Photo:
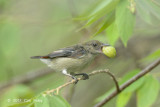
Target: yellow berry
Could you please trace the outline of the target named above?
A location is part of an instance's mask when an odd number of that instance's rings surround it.
[[[102,52],[107,56],[111,58],[114,58],[116,55],[116,49],[114,47],[110,46],[105,46],[102,48]]]

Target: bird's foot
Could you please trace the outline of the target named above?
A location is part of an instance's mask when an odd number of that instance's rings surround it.
[[[74,76],[77,76],[82,75],[82,79],[85,80],[89,79],[89,75],[85,73],[77,73],[79,74],[74,74]]]
[[[77,84],[79,80],[74,76],[77,76],[82,75],[82,80],[86,80],[89,79],[89,75],[85,73],[80,73],[72,75],[72,79],[76,80],[75,81],[75,84]]]
[[[74,76],[72,76],[72,80],[73,78],[75,80],[75,84],[77,84],[79,80]]]

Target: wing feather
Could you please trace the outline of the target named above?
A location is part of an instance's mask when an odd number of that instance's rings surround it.
[[[65,48],[55,51],[47,55],[43,56],[34,56],[30,58],[37,59],[51,59],[59,57],[64,57],[77,58],[81,58],[85,55],[86,51],[83,46],[80,46],[76,45],[76,46]]]

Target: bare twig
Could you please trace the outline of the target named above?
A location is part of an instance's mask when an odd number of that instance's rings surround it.
[[[1,83],[0,86],[0,90],[8,87],[9,86],[20,83],[28,83],[34,80],[43,76],[54,72],[54,71],[48,68],[43,68],[45,69],[42,69],[34,71],[27,72],[26,74],[15,77],[14,78],[10,80],[5,83]]]
[[[122,85],[120,87],[120,91],[119,92],[117,91],[112,92],[112,93],[103,100],[94,106],[95,107],[101,107],[113,98],[126,88],[137,80],[139,79],[152,70],[160,64],[160,58],[148,66],[139,73],[126,82]]]
[[[119,92],[120,90],[118,82],[114,75],[110,72],[109,71],[108,69],[104,70],[94,71],[93,72],[89,74],[89,76],[94,75],[98,73],[106,73],[111,76],[116,86],[117,91]]]
[[[120,90],[118,83],[118,82],[113,74],[111,72],[110,73],[108,69],[105,70],[100,70],[94,71],[88,74],[90,76],[97,75],[95,74],[102,73],[106,73],[111,76],[115,83],[117,90],[118,93]],[[71,84],[73,84],[77,81],[73,79],[73,80],[64,84],[60,86],[55,89],[49,90],[46,91],[46,94],[50,94],[56,92],[56,94],[59,94],[60,89],[61,89]],[[78,82],[80,80],[83,80],[83,78],[77,78]]]

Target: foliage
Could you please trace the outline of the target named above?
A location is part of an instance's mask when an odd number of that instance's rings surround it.
[[[24,104],[25,100],[27,104],[28,102],[26,101],[34,96],[34,95],[33,91],[28,87],[24,85],[16,85],[18,86],[13,86],[13,87],[5,91],[8,91],[4,93],[6,94],[3,95],[3,99],[1,101],[1,105],[0,103],[1,107],[5,107],[15,104],[23,102]]]
[[[160,57],[160,49],[157,50],[144,58],[139,61],[143,62],[150,62],[154,60],[155,60]]]
[[[159,84],[160,85],[158,80],[152,76],[150,75],[148,75],[145,80],[144,84],[137,90],[137,106],[140,107],[148,107],[152,106],[155,101],[156,101],[159,91],[159,86],[160,88]],[[150,97],[147,97],[148,96]]]
[[[51,95],[53,96],[49,95],[41,94],[33,98],[29,99],[26,99],[20,98],[25,101],[21,102],[17,102],[14,104],[9,105],[9,107],[19,107],[23,106],[32,107],[71,107],[66,100],[64,100],[61,96],[57,95]]]
[[[160,52],[159,45],[153,46],[154,40],[146,45],[148,50],[142,55],[139,54],[144,49],[143,45],[136,45],[137,41],[131,41],[138,47],[132,47],[128,49],[121,46],[116,46],[122,44],[118,40],[120,39],[125,47],[128,47],[129,39],[134,38],[139,39],[140,35],[134,35],[140,30],[138,26],[147,27],[147,30],[141,32],[145,35],[143,38],[148,38],[145,34],[151,31],[155,34],[159,35],[160,7],[158,0],[100,0],[90,1],[88,0],[74,1],[78,9],[82,8],[83,11],[73,18],[74,21],[71,20],[72,18],[67,8],[66,2],[57,1],[53,3],[49,0],[48,1],[40,0],[35,4],[31,2],[32,6],[29,5],[30,1],[22,1],[18,3],[11,2],[11,0],[0,0],[0,70],[1,68],[0,82],[5,83],[9,80],[12,81],[12,78],[16,78],[17,75],[45,66],[38,61],[31,61],[29,57],[40,53],[45,54],[53,50],[77,43],[81,40],[87,41],[89,36],[93,39],[98,39],[103,41],[107,41],[112,45],[118,47],[117,52],[117,59],[108,59],[104,62],[100,58],[94,65],[96,69],[106,68],[106,66],[112,71],[121,77],[119,83],[121,85],[133,77],[140,72],[139,66],[150,63],[160,57]],[[0,107],[67,107],[72,107],[63,96],[57,95],[51,95],[51,96],[44,94],[43,90],[56,88],[64,83],[63,77],[57,73],[53,75],[45,76],[31,82],[22,84],[18,84],[5,88],[0,97]],[[158,80],[158,75],[153,74],[150,73],[132,84],[119,94],[112,105],[113,107],[114,103],[116,107],[126,107],[132,99],[136,99],[137,107],[150,107],[154,105],[156,101],[159,102],[158,96],[160,84]],[[86,82],[86,86],[81,84],[77,86],[79,90],[74,97],[78,95],[78,101],[75,97],[72,102],[77,105],[81,106],[81,102],[92,93],[92,98],[86,101],[90,101],[96,98],[96,102],[101,101],[113,92],[116,88],[113,88],[106,92],[100,92],[110,86],[111,83],[106,80],[103,84],[104,78],[99,78],[90,84]],[[105,65],[97,67],[97,62],[103,65],[99,62],[105,63]],[[77,22],[80,32],[75,32],[77,29]],[[139,57],[133,57],[137,52]],[[78,4],[83,1],[85,4]],[[120,54],[119,51],[123,51],[123,54]],[[136,48],[136,52],[131,52]],[[94,93],[93,89],[94,89],[98,92]],[[82,90],[86,91],[82,95]],[[21,4],[21,2],[25,2],[26,4]],[[155,33],[157,28],[158,28],[157,33]],[[101,93],[102,95],[97,98]],[[150,37],[155,38],[152,35]],[[43,8],[46,4],[47,6]],[[153,47],[148,47],[150,45]],[[132,61],[135,63],[130,63]],[[138,62],[138,66],[136,66]],[[90,102],[90,106],[92,102]]]
[[[92,11],[87,12],[89,13],[83,13],[85,14],[80,17],[74,19],[81,20],[87,20],[87,23],[81,28],[85,28],[91,26],[92,24],[94,28],[95,27],[98,26],[96,33],[93,35],[95,36],[102,32],[106,30],[107,32],[106,36],[110,39],[107,40],[113,45],[115,45],[115,41],[120,37],[124,45],[127,46],[127,42],[129,38],[133,35],[133,33],[135,22],[135,16],[137,12],[139,16],[142,17],[142,20],[146,21],[146,22],[151,24],[152,20],[150,15],[152,14],[159,18],[159,13],[160,7],[156,4],[152,2],[151,1],[151,0],[109,0],[102,0],[102,1],[97,3],[97,6],[92,9]],[[94,27],[94,24],[97,20],[98,21],[98,25],[96,24]],[[111,29],[116,32],[112,33]],[[87,14],[87,16],[85,15]]]
[[[134,94],[132,93],[136,93],[137,101],[137,107],[149,107],[155,102],[159,92],[159,85],[160,85],[157,79],[151,75],[147,75],[140,79],[135,82],[128,87],[122,92],[118,95],[117,100],[116,107],[125,107],[131,98],[131,96]],[[122,79],[121,81],[120,79],[120,84],[122,84],[131,78],[135,75],[141,71],[139,70],[135,70],[131,71],[125,75]],[[96,102],[98,102],[102,100],[108,96],[114,89],[112,89],[106,93],[98,98],[97,98]],[[147,97],[148,96],[150,97]]]

